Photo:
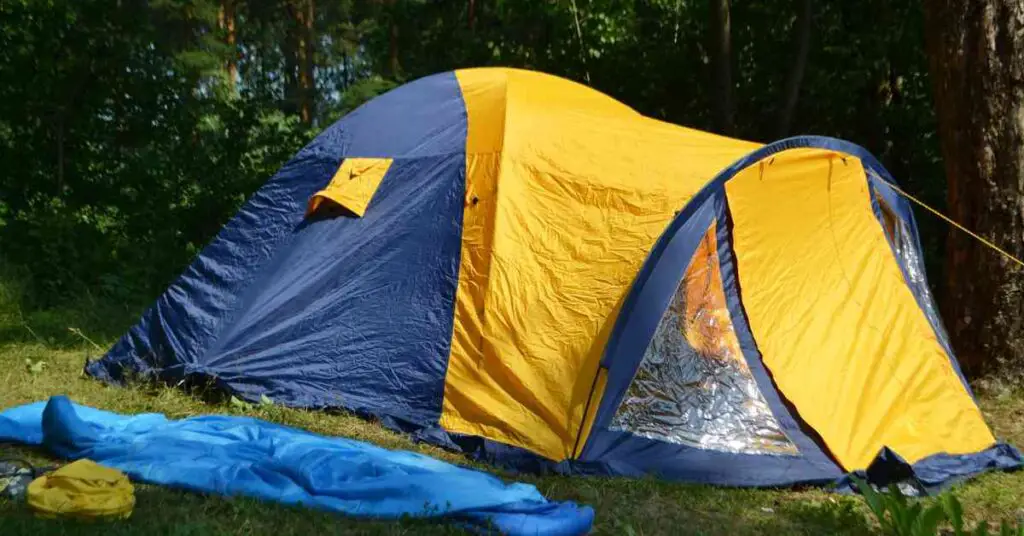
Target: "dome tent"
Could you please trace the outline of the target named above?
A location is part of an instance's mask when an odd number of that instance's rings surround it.
[[[831,482],[851,471],[890,466],[910,471],[928,486],[987,469],[1020,465],[1018,451],[994,440],[956,364],[924,280],[916,227],[909,206],[888,187],[889,174],[864,149],[838,140],[803,136],[763,146],[655,121],[598,92],[557,77],[522,70],[486,68],[438,74],[406,84],[363,105],[320,134],[263,186],[182,275],[102,359],[85,366],[90,375],[115,384],[140,374],[173,382],[200,376],[247,400],[265,396],[287,406],[346,409],[376,416],[416,437],[519,468],[662,477],[715,484],[763,486]]]

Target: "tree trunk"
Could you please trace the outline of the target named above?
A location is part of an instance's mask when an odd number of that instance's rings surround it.
[[[299,107],[300,117],[303,123],[308,125],[312,123],[313,114],[315,103],[315,76],[314,41],[315,37],[314,26],[314,0],[301,0],[301,4],[297,10],[297,17],[299,41],[297,50],[299,71],[298,75],[300,100]]]
[[[64,184],[65,156],[65,139],[64,116],[63,109],[57,113],[56,124],[57,174],[57,197],[63,197]]]
[[[397,22],[393,15],[389,24],[389,61],[388,63],[389,73],[392,78],[397,78],[399,74],[400,66],[399,62],[398,47],[399,30]]]
[[[225,44],[229,50],[227,59],[225,63],[225,74],[228,86],[232,93],[235,91],[237,75],[237,41],[235,7],[235,0],[222,0],[220,6],[218,14],[218,26],[224,33]]]
[[[392,80],[398,80],[400,68],[399,55],[399,35],[398,6],[396,6],[396,0],[377,0],[382,9],[382,13],[387,21],[388,50],[387,55],[386,73]],[[472,3],[470,8],[473,9]]]
[[[925,0],[928,47],[948,189],[949,210],[953,218],[1019,257],[1024,253],[1024,4],[1018,0]],[[1024,340],[1020,335],[1024,326],[1024,271],[994,251],[953,229],[948,238],[943,311],[953,344],[966,373],[975,376],[994,372],[1020,374],[1024,367]]]
[[[789,134],[799,96],[802,81],[806,67],[809,50],[811,29],[812,7],[812,0],[801,0],[801,8],[796,21],[796,32],[797,54],[793,61],[787,80],[783,105],[779,120],[779,129],[777,137],[782,138]]]
[[[882,124],[881,131],[882,137],[887,139],[879,147],[878,151],[882,153],[884,144],[887,140],[889,145],[888,152],[880,155],[888,171],[896,177],[900,177],[907,181],[905,185],[913,187],[909,182],[912,172],[909,158],[914,146],[914,139],[918,133],[906,127],[905,123],[897,123],[888,125],[889,131],[884,130],[887,125]],[[883,107],[888,108],[901,109],[906,106],[904,95],[902,78],[898,73],[892,60],[890,59],[882,102]]]
[[[315,40],[314,23],[315,19],[314,0],[291,0],[287,5],[289,16],[289,29],[283,52],[285,63],[284,71],[286,111],[290,113],[297,113],[303,123],[311,125],[315,106]]]
[[[713,89],[711,93],[715,102],[716,118],[716,127],[722,134],[732,134],[734,130],[734,110],[733,97],[730,6],[729,0],[711,0],[711,33],[712,43],[711,47],[712,55],[711,59],[714,72]]]
[[[299,53],[300,45],[297,27],[298,14],[301,10],[296,4],[296,0],[289,0],[286,4],[288,17],[286,27],[287,31],[281,48],[284,63],[283,74],[283,88],[284,94],[283,111],[289,115],[298,114],[300,98],[299,79],[298,75],[299,69]]]
[[[476,13],[476,4],[475,0],[468,0],[468,27],[471,32],[475,29]]]

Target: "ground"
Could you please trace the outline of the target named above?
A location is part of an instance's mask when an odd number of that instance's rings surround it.
[[[109,388],[81,374],[86,357],[97,357],[131,316],[95,305],[84,315],[80,309],[25,315],[5,301],[0,283],[0,409],[63,394],[82,404],[124,413],[159,412],[175,417],[214,413],[234,414],[245,413],[324,434],[351,437],[392,448],[414,450],[457,463],[469,464],[463,457],[414,442],[356,417],[273,407],[248,409],[210,401],[171,387]],[[872,534],[877,529],[859,498],[834,495],[820,490],[755,490],[729,489],[645,480],[596,477],[535,477],[501,474],[508,479],[516,478],[536,485],[549,498],[590,504],[596,511],[595,533],[635,535],[674,534]],[[460,534],[459,530],[443,523],[366,521],[253,501],[200,495],[140,484],[137,488],[137,507],[129,520],[102,524],[36,519],[22,504],[0,501],[0,535],[102,534],[177,535],[231,535],[390,534]],[[1024,472],[986,475],[954,488],[971,522],[1024,518]],[[1019,446],[1024,444],[1024,391],[990,386],[979,391],[980,403],[997,436]],[[0,456],[17,455],[43,462],[45,452],[0,444]]]

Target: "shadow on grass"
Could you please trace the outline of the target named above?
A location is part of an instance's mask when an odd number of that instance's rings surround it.
[[[820,528],[826,533],[835,534],[839,533],[860,534],[871,534],[873,530],[866,517],[855,509],[853,499],[847,499],[842,501],[830,502],[792,502],[783,511],[783,516],[789,525]]]

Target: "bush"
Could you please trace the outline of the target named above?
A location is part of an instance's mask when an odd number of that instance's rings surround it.
[[[30,281],[34,297],[42,307],[65,301],[66,297],[88,289],[121,304],[158,293],[218,231],[240,205],[309,139],[308,131],[294,119],[245,101],[191,103],[185,111],[197,117],[180,120],[158,139],[144,140],[130,150],[108,147],[68,167],[61,192],[48,191],[36,182],[39,170],[21,169],[0,186],[1,198],[12,200],[0,209],[0,245],[6,263],[20,267]],[[95,142],[84,137],[80,143],[89,144]]]

